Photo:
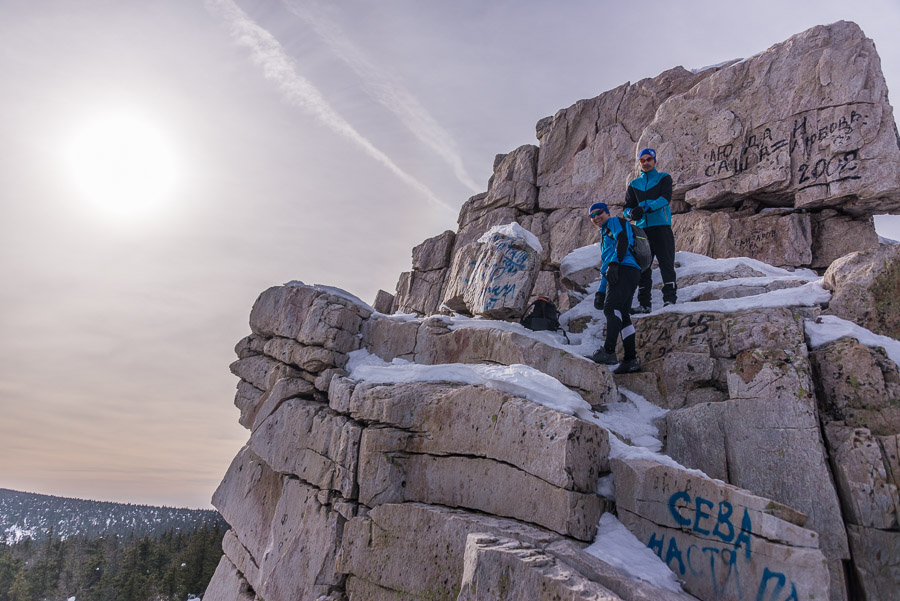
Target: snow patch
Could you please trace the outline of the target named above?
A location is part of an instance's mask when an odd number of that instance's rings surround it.
[[[308,287],[320,292],[333,295],[348,301],[365,309],[374,314],[375,309],[354,295],[340,288],[324,285],[317,284],[313,285],[308,285],[299,280],[292,280],[283,284],[285,287]]]
[[[478,243],[488,243],[493,235],[496,234],[510,238],[522,240],[539,254],[542,253],[542,246],[536,236],[532,233],[525,229],[519,224],[514,222],[503,225],[493,226],[478,239]]]
[[[712,65],[705,66],[700,68],[695,68],[690,70],[691,73],[696,74],[712,69],[716,69],[722,67],[732,64],[740,62],[744,59],[731,59]]]
[[[900,366],[900,341],[886,336],[876,334],[861,326],[833,315],[822,315],[814,319],[805,319],[805,330],[810,347],[814,349],[843,337],[851,337],[856,339],[862,344],[869,347],[880,347],[884,348],[889,358]]]
[[[653,313],[685,313],[712,312],[731,313],[753,309],[798,306],[814,306],[825,305],[830,301],[831,293],[823,287],[823,279],[819,278],[802,286],[777,290],[762,294],[746,297],[697,302],[679,303],[658,309]],[[753,278],[763,281],[761,278]]]
[[[642,580],[663,589],[675,592],[683,592],[675,575],[663,561],[648,547],[639,541],[615,516],[607,512],[600,519],[597,536],[594,542],[584,550],[595,557],[625,572],[637,580]]]
[[[390,364],[362,349],[350,352],[346,368],[351,379],[380,383],[439,382],[451,382],[483,386],[504,391],[569,415],[575,415],[587,420],[591,414],[591,406],[577,394],[552,377],[526,365],[449,364],[435,365],[419,365],[396,359]]]
[[[585,246],[574,250],[564,257],[560,264],[560,275],[566,276],[579,271],[590,268],[595,267],[599,268],[602,262],[602,243],[596,243],[591,245]]]

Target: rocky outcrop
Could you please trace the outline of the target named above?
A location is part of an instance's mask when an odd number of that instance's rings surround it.
[[[395,296],[380,290],[374,310],[343,290],[294,282],[264,291],[251,309],[249,335],[238,343],[232,372],[240,379],[234,401],[249,437],[212,499],[232,528],[223,541],[224,555],[206,595],[209,599],[353,601],[516,599],[704,600],[895,599],[900,547],[900,374],[885,352],[848,338],[822,343],[807,337],[823,310],[890,337],[898,337],[896,246],[879,246],[871,215],[900,211],[900,147],[874,47],[851,22],[812,28],[752,58],[693,73],[680,68],[578,102],[537,124],[538,146],[526,145],[497,157],[487,191],[464,203],[456,230],[428,239],[413,250],[412,269],[401,275]],[[680,254],[680,304],[634,319],[642,372],[617,376],[586,358],[602,337],[603,317],[582,300],[597,284],[596,231],[583,214],[590,201],[602,199],[619,208],[638,148],[653,145],[675,181],[674,228],[679,249],[715,257],[748,257],[705,271],[695,255]],[[679,580],[682,589],[649,583],[614,557],[620,542],[607,557],[585,549],[612,514]],[[536,295],[547,296],[565,311],[570,338],[490,321],[518,318]],[[536,374],[549,386],[538,400],[522,381],[508,387],[480,376],[485,369]],[[413,364],[430,374],[380,381],[363,368],[382,361],[386,370]],[[637,432],[622,426],[624,408],[656,417]],[[822,289],[813,270],[827,270]]]
[[[767,206],[783,206],[814,210],[837,207],[849,215],[867,215],[900,209],[900,148],[875,45],[853,23],[841,22],[813,28],[756,56],[719,70],[687,90],[664,101],[640,137],[638,146],[652,146],[664,157],[682,198],[695,209],[715,209],[739,206],[746,199],[760,201]]]
[[[823,269],[845,254],[878,247],[872,215],[900,211],[900,143],[879,60],[873,44],[854,23],[840,22],[813,28],[748,59],[692,73],[678,66],[652,78],[625,84],[596,97],[580,101],[537,123],[538,148],[528,144],[497,158],[487,192],[472,197],[462,207],[447,272],[414,258],[412,270],[401,275],[394,309],[426,315],[438,310],[441,300],[452,311],[470,312],[462,298],[478,251],[470,245],[492,227],[515,222],[536,235],[544,249],[539,264],[548,284],[540,292],[565,309],[573,303],[562,287],[582,293],[583,281],[560,279],[560,265],[569,253],[597,241],[595,229],[585,217],[586,207],[601,199],[615,208],[623,205],[625,184],[636,175],[635,156],[641,147],[656,147],[660,169],[671,174],[674,182],[673,221],[677,249],[717,258],[747,256],[775,265]],[[436,245],[433,238],[421,246]]]

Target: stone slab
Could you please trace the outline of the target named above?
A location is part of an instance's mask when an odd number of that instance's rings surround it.
[[[285,402],[256,428],[249,443],[252,450],[274,470],[280,473],[294,475],[320,489],[336,490],[346,499],[356,498],[356,472],[362,426],[350,418],[332,411],[326,404],[315,401],[302,399],[290,399]]]
[[[646,543],[684,582],[685,590],[701,599],[712,601],[740,600],[746,597],[783,599],[795,591],[798,599],[828,599],[829,579],[824,557],[819,549],[817,534],[795,524],[803,520],[801,515],[787,507],[729,485],[647,460],[615,460],[611,462],[615,479],[619,519],[642,541]],[[786,521],[774,514],[793,520]]]
[[[487,533],[525,541],[540,548],[563,539],[560,535],[512,520],[498,518],[451,509],[415,503],[381,505],[372,509],[365,517],[358,517],[346,523],[337,565],[339,571],[366,581],[383,588],[405,593],[414,598],[423,598],[432,601],[455,601],[459,593],[467,535],[471,533]]]
[[[605,587],[586,578],[576,570],[546,553],[519,541],[477,533],[468,535],[460,591],[457,601],[491,601],[497,599],[508,601],[558,601],[562,599],[577,601],[622,601],[620,597]]]
[[[514,467],[493,460],[467,456],[439,456],[405,452],[410,434],[399,430],[384,428],[367,428],[363,433],[360,446],[359,477],[359,498],[361,503],[372,506],[389,503],[418,502],[474,510],[497,516],[513,518],[542,526],[555,532],[585,541],[593,540],[599,520],[605,508],[605,501],[596,494],[579,493],[557,487]]]
[[[453,363],[493,363],[505,365],[521,364],[530,366],[557,379],[563,384],[578,393],[593,406],[618,401],[618,392],[609,369],[596,364],[585,357],[574,355],[564,350],[541,342],[529,336],[506,330],[487,328],[462,328],[450,330],[446,323],[438,319],[423,321],[417,338],[415,362],[431,365]]]
[[[404,448],[407,452],[437,455],[465,455],[495,460],[520,469],[558,487],[586,493],[595,493],[598,478],[608,470],[609,436],[606,430],[596,425],[499,390],[477,386],[423,383],[403,384],[377,384],[361,383],[356,386],[345,409],[356,419],[393,426],[408,433]]]

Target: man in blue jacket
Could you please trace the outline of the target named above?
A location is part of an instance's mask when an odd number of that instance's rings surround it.
[[[591,204],[589,211],[591,221],[601,231],[602,243],[601,283],[594,299],[595,308],[603,311],[607,321],[605,345],[591,357],[595,362],[607,365],[620,364],[613,372],[619,374],[640,371],[640,365],[636,357],[635,330],[630,317],[630,305],[642,271],[633,255],[634,231],[628,222],[620,218],[611,218],[608,206],[603,202]],[[623,361],[619,363],[616,355],[616,344],[620,333],[623,341],[624,353]]]
[[[639,155],[641,174],[630,182],[627,188],[624,215],[646,232],[652,256],[656,257],[662,278],[664,306],[674,304],[677,299],[676,275],[674,265],[675,245],[674,236],[671,226],[671,213],[670,204],[673,186],[671,175],[656,170],[656,151],[651,148],[644,148]],[[652,269],[647,269],[641,276],[638,291],[638,307],[632,310],[633,313],[650,313],[651,307]]]

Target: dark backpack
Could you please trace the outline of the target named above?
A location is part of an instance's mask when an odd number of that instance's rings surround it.
[[[533,331],[556,331],[560,328],[558,311],[555,305],[550,301],[543,297],[539,297],[526,309],[524,317],[520,321],[521,325]]]
[[[621,226],[624,232],[630,225],[633,233],[633,242],[628,249],[638,264],[641,271],[642,272],[650,268],[652,261],[652,254],[647,236],[643,229],[626,221],[623,217],[618,217]]]

